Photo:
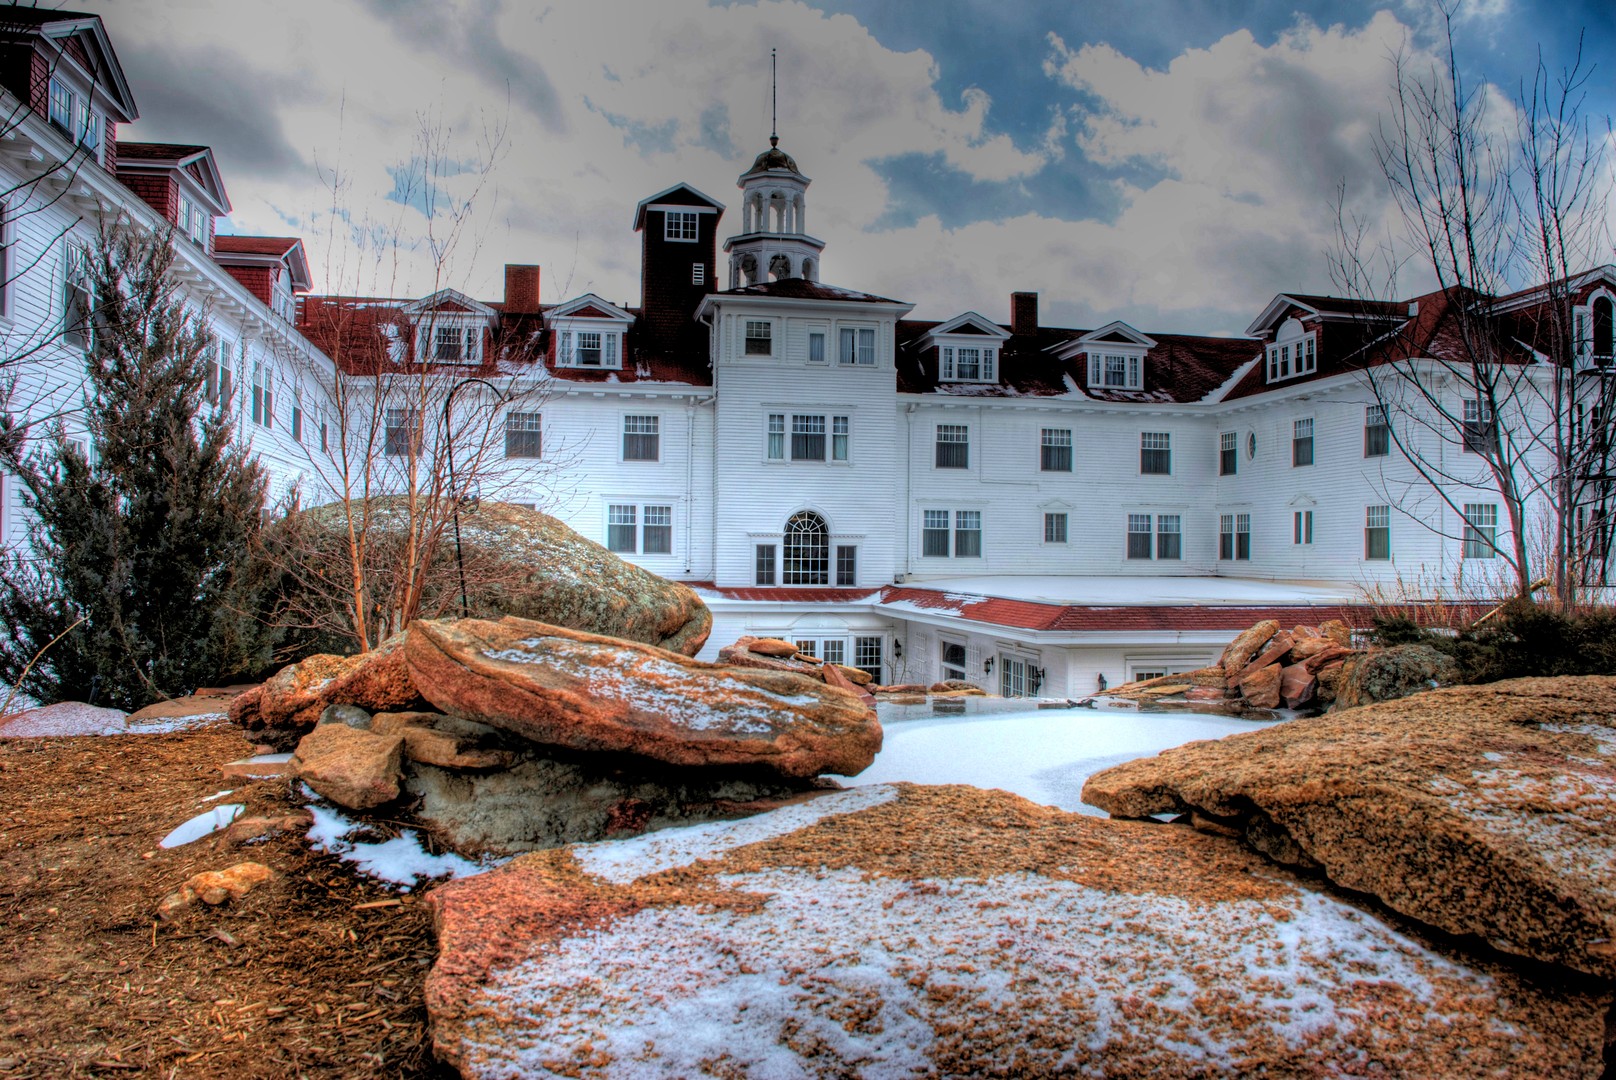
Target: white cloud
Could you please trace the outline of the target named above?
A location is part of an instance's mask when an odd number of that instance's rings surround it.
[[[767,144],[769,48],[780,49],[780,143],[812,178],[808,228],[828,242],[825,279],[920,303],[916,315],[942,317],[970,308],[1004,319],[1011,289],[1037,288],[1054,317],[1092,324],[1123,316],[1157,329],[1238,329],[1278,289],[1328,288],[1324,252],[1332,243],[1334,190],[1344,182],[1354,206],[1374,217],[1386,208],[1369,141],[1389,95],[1389,55],[1408,31],[1387,12],[1358,29],[1300,24],[1268,46],[1241,30],[1153,71],[1109,47],[1048,42],[1049,124],[1040,144],[1019,148],[994,130],[990,97],[974,87],[953,99],[940,93],[937,61],[926,52],[890,50],[855,19],[789,0],[717,7],[698,0],[567,0],[542,8],[493,0],[362,5],[361,0],[291,0],[274,6],[201,4],[191,0],[127,0],[106,14],[116,44],[160,74],[182,43],[267,86],[261,103],[304,163],[255,173],[222,160],[239,231],[302,232],[324,287],[423,293],[433,285],[417,252],[360,275],[355,255],[330,240],[344,231],[309,164],[340,165],[347,184],[339,207],[414,230],[421,218],[381,198],[394,184],[386,169],[417,154],[418,115],[430,114],[452,133],[451,156],[468,159],[489,125],[506,124],[505,140],[448,283],[482,297],[498,297],[502,262],[541,262],[547,302],[593,289],[615,301],[638,302],[639,239],[629,228],[636,201],[683,179],[730,205],[725,227],[737,227],[735,178]],[[904,228],[869,231],[888,209],[888,190],[873,163],[902,155],[938,156],[976,182],[1017,183],[1076,155],[1117,169],[1115,220],[1064,220],[1055,209],[948,230],[931,217]],[[230,131],[197,130],[173,115],[142,120],[133,136],[229,143]],[[444,192],[464,197],[478,176],[446,178]]]

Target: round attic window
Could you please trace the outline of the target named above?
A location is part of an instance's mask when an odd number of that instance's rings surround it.
[[[1246,445],[1248,460],[1254,459],[1257,451],[1257,438],[1255,432],[1252,431],[1247,434]]]

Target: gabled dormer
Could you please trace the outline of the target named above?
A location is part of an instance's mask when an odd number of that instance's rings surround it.
[[[119,179],[174,226],[176,235],[184,237],[205,251],[212,252],[217,218],[229,213],[231,207],[211,148],[197,145],[133,142],[120,144],[116,171]]]
[[[478,365],[483,362],[488,340],[498,321],[498,311],[453,289],[445,288],[419,301],[401,306],[401,312],[410,322],[414,331],[415,358],[423,363]]]
[[[556,368],[592,370],[621,370],[626,350],[626,333],[635,320],[631,313],[606,301],[591,292],[551,309],[545,316],[550,329],[550,356]]]
[[[297,322],[296,295],[310,290],[311,278],[308,262],[301,240],[297,238],[220,235],[215,237],[214,259],[260,300],[288,322]]]
[[[975,312],[967,312],[934,327],[919,340],[919,347],[927,364],[935,363],[939,383],[997,383],[999,376],[998,358],[1004,343],[1011,336],[1010,332]]]
[[[1061,359],[1074,361],[1087,374],[1087,388],[1091,391],[1144,391],[1146,354],[1158,345],[1157,341],[1119,319],[1063,344],[1055,353]]]
[[[0,11],[0,83],[58,131],[71,145],[110,171],[116,158],[115,124],[131,122],[139,116],[129,86],[99,16],[33,8],[8,7]]]

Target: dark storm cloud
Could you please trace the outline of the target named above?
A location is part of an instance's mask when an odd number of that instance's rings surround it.
[[[559,94],[538,61],[512,50],[501,35],[498,18],[503,6],[499,0],[477,0],[458,12],[452,11],[440,0],[361,0],[364,5],[402,41],[422,51],[430,52],[439,63],[473,73],[500,95],[500,105],[506,97],[534,117],[552,134],[564,134],[567,128]],[[544,34],[542,15],[523,2],[517,9],[532,25],[522,31],[538,37]]]
[[[227,188],[232,175],[251,174],[268,180],[307,174],[309,159],[291,142],[280,120],[278,107],[310,100],[309,90],[296,80],[278,72],[256,68],[238,54],[171,45],[162,48],[127,50],[119,54],[141,113],[135,136],[140,140],[205,144],[214,148]]]

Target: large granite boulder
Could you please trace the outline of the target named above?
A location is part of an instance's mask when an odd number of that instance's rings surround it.
[[[712,627],[711,613],[693,590],[629,563],[547,514],[506,503],[484,501],[461,510],[459,526],[469,609],[476,617],[518,616],[599,634],[648,643],[693,656],[701,649]],[[342,558],[347,549],[346,517],[339,503],[304,510],[278,528],[305,558],[329,549],[334,560]],[[458,613],[461,597],[453,541],[446,535],[428,572],[422,614],[428,618]],[[369,501],[369,545],[384,567],[407,534],[408,517],[402,497],[380,497]]]
[[[881,745],[881,729],[874,713],[853,695],[802,674],[706,664],[663,649],[515,618],[415,623],[407,631],[405,651],[413,682],[439,711],[495,727],[538,743],[596,752],[630,753],[681,766],[757,766],[791,778],[825,773],[854,775],[869,765]]]
[[[1497,962],[1469,959],[1331,895],[1312,891],[1226,840],[1185,830],[1066,814],[1001,792],[901,785],[843,791],[748,819],[532,854],[429,893],[440,950],[424,991],[435,1050],[468,1077],[569,1076],[910,1076],[1319,1077],[1344,1075],[1598,1077],[1609,994],[1537,984]]]
[[[1455,683],[1459,678],[1459,667],[1453,658],[1424,643],[1411,643],[1368,652],[1348,661],[1334,702],[1339,709],[1392,700]]]
[[[1475,935],[1499,949],[1606,978],[1616,978],[1616,677],[1522,679],[1432,691],[1416,697],[1308,718],[1211,742],[1193,743],[1093,774],[1083,788],[1082,800],[1124,819],[1183,812],[1285,863],[1320,869],[1337,885],[1373,896],[1404,915],[1455,934]]]
[[[229,719],[280,749],[294,746],[303,733],[316,725],[327,708],[335,704],[353,705],[370,712],[413,709],[424,703],[410,678],[404,658],[402,635],[394,636],[368,652],[348,657],[320,654],[283,668],[264,683],[234,698],[229,705]]]

